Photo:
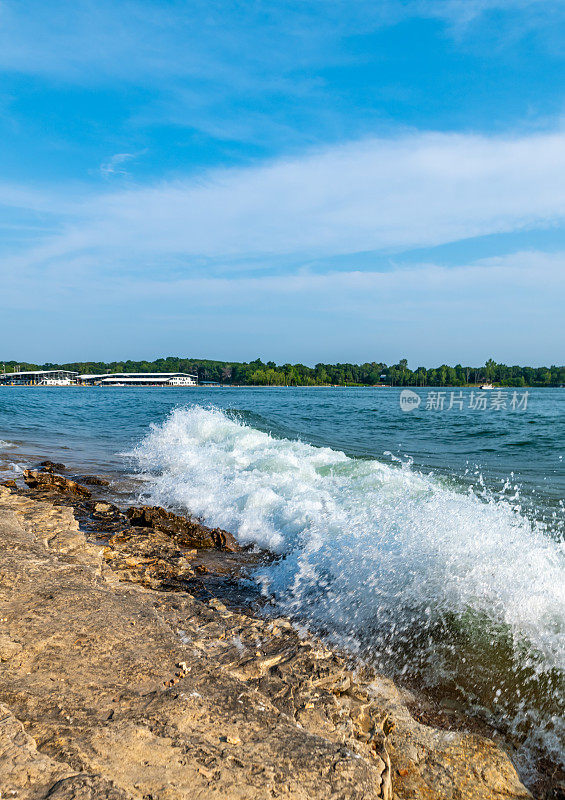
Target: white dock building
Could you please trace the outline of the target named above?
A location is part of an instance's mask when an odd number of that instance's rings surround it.
[[[78,373],[66,370],[39,370],[37,371],[29,371],[6,373],[0,374],[0,385],[26,385],[49,386],[67,386],[77,384]]]
[[[142,386],[183,387],[198,385],[198,375],[182,373],[109,373],[92,375],[66,370],[36,370],[34,371],[24,371],[0,374],[0,385],[55,386],[86,385],[109,386]]]
[[[90,374],[83,374],[78,376],[78,382],[83,385],[112,386],[174,386],[179,387],[194,386],[198,385],[198,375],[180,373],[116,373],[92,375]]]

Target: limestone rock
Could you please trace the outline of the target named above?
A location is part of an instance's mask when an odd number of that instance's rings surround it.
[[[109,487],[111,482],[99,476],[93,476],[83,475],[77,479],[83,484],[104,487]]]
[[[84,497],[91,497],[91,492],[85,487],[72,480],[56,474],[50,471],[42,471],[26,469],[23,474],[24,481],[29,488],[46,493],[50,493],[54,492]]]
[[[48,756],[38,752],[34,739],[26,733],[23,726],[6,705],[0,703],[0,797],[12,797],[21,800],[38,800],[45,797],[51,786],[61,778],[69,776],[73,771],[67,764],[59,763]]]
[[[531,797],[520,782],[508,756],[488,740],[453,731],[439,731],[414,721],[408,710],[405,693],[384,677],[351,668],[341,656],[314,639],[300,637],[285,619],[269,620],[231,611],[226,602],[203,603],[184,591],[154,591],[127,578],[138,574],[143,557],[172,563],[174,545],[170,535],[152,528],[113,537],[104,550],[89,543],[68,509],[0,490],[0,615],[6,658],[0,671],[0,791],[19,800],[149,800],[410,800],[524,800]],[[155,555],[141,557],[135,550],[143,540]],[[117,567],[132,558],[131,572]]]
[[[157,506],[142,506],[129,508],[126,513],[132,525],[140,527],[147,527],[162,531],[172,537],[180,544],[186,547],[209,548],[215,548],[230,552],[235,552],[241,549],[231,533],[218,528],[210,529],[197,522],[175,514]]]
[[[63,463],[57,462],[53,462],[49,460],[44,460],[46,461],[40,462],[39,466],[45,471],[49,472],[60,471],[65,471],[66,467]]]
[[[48,800],[133,800],[133,795],[125,792],[109,781],[98,775],[77,774],[57,781],[49,791]]]

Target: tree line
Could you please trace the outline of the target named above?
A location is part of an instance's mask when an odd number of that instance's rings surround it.
[[[170,356],[152,361],[76,362],[62,364],[46,363],[41,365],[14,361],[4,362],[6,372],[35,370],[66,369],[85,374],[101,374],[117,372],[181,372],[197,374],[200,382],[210,382],[224,384],[274,386],[313,386],[330,385],[367,386],[383,384],[394,386],[464,386],[487,382],[502,386],[527,387],[565,386],[565,366],[508,366],[489,359],[483,366],[443,365],[434,368],[418,367],[414,370],[409,369],[406,358],[396,364],[388,365],[382,362],[317,364],[313,367],[289,363],[278,365],[272,361],[264,362],[259,358],[249,362],[231,362]]]

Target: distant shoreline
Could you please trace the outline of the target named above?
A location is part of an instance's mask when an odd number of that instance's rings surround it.
[[[404,358],[391,365],[384,362],[344,363],[318,363],[313,366],[296,363],[277,364],[273,361],[264,362],[260,358],[247,362],[243,362],[170,356],[149,361],[133,361],[48,363],[40,365],[28,362],[0,361],[1,377],[12,373],[50,371],[72,372],[86,380],[107,378],[112,375],[181,374],[194,377],[198,384],[229,386],[311,386],[423,388],[447,387],[470,388],[490,383],[496,388],[558,388],[565,385],[565,365],[548,366],[508,365],[489,359],[481,366],[458,364],[454,366],[443,364],[433,367],[418,366],[412,370]]]
[[[38,384],[18,384],[0,383],[0,388],[53,389],[75,389],[79,388],[108,389],[122,389],[126,388],[143,389],[241,389],[249,388],[266,389],[352,389],[393,389],[397,390],[410,389],[414,391],[467,389],[476,390],[481,390],[481,384],[430,384],[422,386],[409,385],[369,384],[246,384],[227,383],[219,384],[200,384],[193,386],[161,386],[157,385],[139,386],[102,386],[90,384],[74,384],[62,386],[42,386]],[[508,390],[551,389],[565,388],[564,384],[540,386],[533,384],[520,385],[516,384],[493,384],[492,388],[487,391]]]

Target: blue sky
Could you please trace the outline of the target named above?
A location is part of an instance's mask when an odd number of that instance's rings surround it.
[[[36,360],[147,358],[172,354],[240,360],[394,362],[406,356],[411,364],[482,363],[489,357],[509,363],[563,363],[565,285],[565,3],[551,0],[401,0],[286,2],[39,2],[0,0],[0,244],[2,357]]]

